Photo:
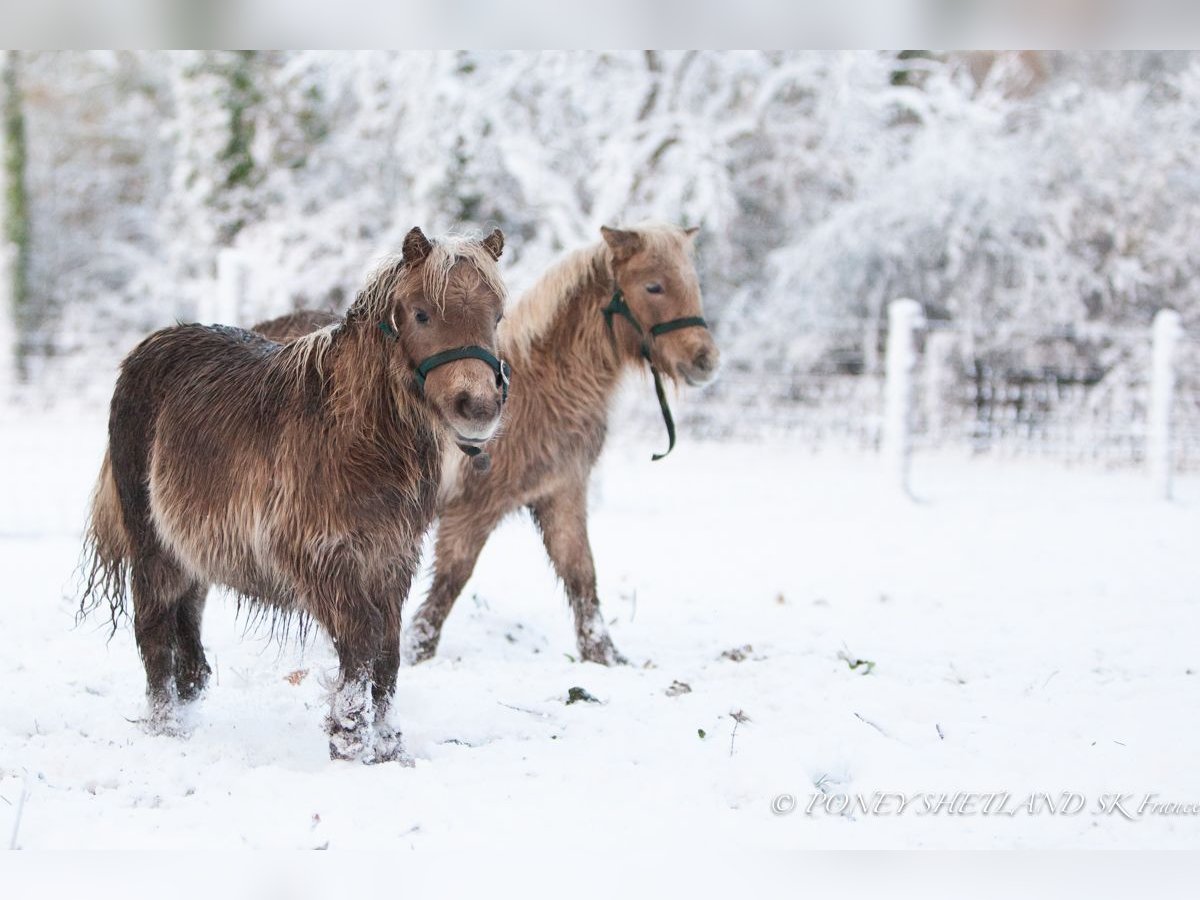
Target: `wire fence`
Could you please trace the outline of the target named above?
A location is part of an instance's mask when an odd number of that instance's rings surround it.
[[[977,454],[1041,457],[1108,466],[1143,466],[1151,449],[1152,330],[1106,330],[1101,338],[1070,333],[1032,330],[986,335],[943,324],[917,328],[908,385],[907,442],[915,453],[943,447],[964,447]],[[861,350],[845,350],[847,338],[861,340],[862,324],[828,329],[826,344],[834,349],[788,371],[757,372],[735,366],[687,401],[680,414],[681,427],[693,435],[712,437],[785,436],[795,445],[816,450],[833,446],[877,451],[885,442],[885,408],[889,373],[879,353],[873,366]],[[1175,345],[1171,367],[1172,385],[1167,446],[1174,471],[1200,471],[1200,338],[1184,334]]]

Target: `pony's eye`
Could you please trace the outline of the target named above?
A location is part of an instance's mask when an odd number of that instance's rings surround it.
[[[428,313],[419,309],[415,311],[415,318],[418,323],[423,324],[430,322]]]
[[[651,294],[662,294],[664,289],[662,285],[656,282],[645,285],[645,290]]]

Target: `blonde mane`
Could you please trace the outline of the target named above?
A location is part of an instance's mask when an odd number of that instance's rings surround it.
[[[584,286],[594,279],[613,280],[612,255],[606,242],[600,242],[572,251],[561,257],[518,299],[501,324],[500,340],[507,354],[527,354],[535,341],[548,332],[561,313]],[[648,249],[665,253],[688,252],[690,244],[681,228],[668,223],[648,222],[625,229],[638,233]]]

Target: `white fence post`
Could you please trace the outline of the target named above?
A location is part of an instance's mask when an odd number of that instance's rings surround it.
[[[217,277],[214,291],[205,297],[200,317],[203,324],[220,324],[244,327],[248,324],[240,320],[246,310],[246,305],[249,276],[249,269],[244,254],[232,248],[226,248],[219,251],[217,258]]]
[[[915,332],[922,324],[921,305],[912,299],[897,299],[888,305],[889,328],[886,351],[883,431],[881,445],[883,458],[891,476],[906,493],[909,489],[908,479],[911,444],[911,427],[913,379],[916,362]]]
[[[1153,322],[1150,397],[1147,428],[1147,460],[1155,495],[1163,499],[1170,499],[1172,490],[1172,442],[1171,417],[1175,384],[1175,360],[1177,344],[1182,330],[1180,313],[1165,308],[1156,314]]]

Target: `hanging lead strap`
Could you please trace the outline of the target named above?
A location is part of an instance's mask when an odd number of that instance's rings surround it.
[[[663,418],[667,431],[669,442],[667,450],[662,453],[652,455],[652,461],[658,461],[666,457],[674,448],[676,441],[676,430],[671,411],[669,407],[662,378],[657,368],[652,363],[651,371],[658,400]]]

